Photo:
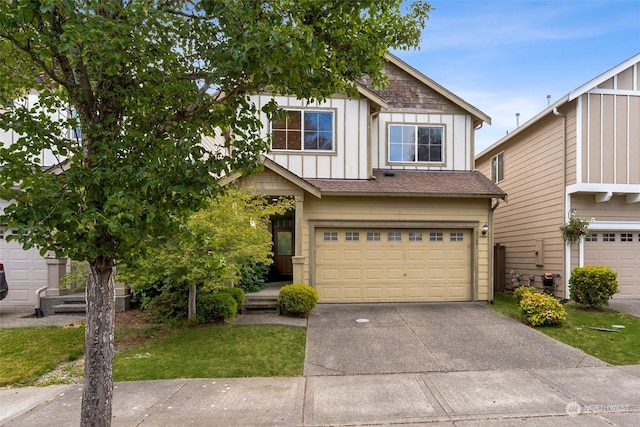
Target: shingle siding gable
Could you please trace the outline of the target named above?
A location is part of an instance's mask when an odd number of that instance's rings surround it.
[[[395,110],[399,111],[408,110],[414,111],[418,110],[433,113],[458,114],[465,114],[466,112],[418,80],[396,65],[386,61],[384,68],[384,72],[387,76],[389,81],[387,86],[383,91],[376,89],[372,91],[387,101],[389,105],[389,110]],[[364,79],[360,82],[370,89],[370,80]]]

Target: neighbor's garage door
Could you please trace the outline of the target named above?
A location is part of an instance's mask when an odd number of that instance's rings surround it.
[[[619,284],[619,293],[615,294],[613,298],[636,298],[640,297],[640,234],[629,231],[629,232],[612,231],[610,232],[595,232],[585,239],[585,265],[603,265],[608,267],[618,273],[617,279]]]
[[[47,285],[47,266],[45,260],[39,253],[38,249],[34,248],[28,250],[24,250],[19,242],[13,240],[9,242],[5,239],[9,233],[15,233],[15,230],[7,230],[0,227],[0,263],[4,263],[5,273],[9,288],[8,296],[0,304],[6,306],[32,306],[35,302],[35,291],[40,288]]]
[[[468,301],[472,299],[471,258],[471,234],[469,230],[354,229],[340,229],[318,228],[315,235],[315,284],[322,302],[395,302],[418,301]]]

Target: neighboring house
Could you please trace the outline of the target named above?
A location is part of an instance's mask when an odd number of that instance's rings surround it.
[[[43,257],[39,252],[39,248],[35,247],[25,250],[17,240],[7,241],[7,236],[18,233],[16,229],[0,224],[0,263],[4,264],[6,277],[9,287],[8,297],[0,302],[0,309],[9,308],[17,310],[32,309],[36,301],[36,290],[52,284],[53,279],[71,268],[65,260],[57,260],[52,257]],[[49,150],[43,150],[40,154],[40,163],[43,168],[52,169],[64,159],[56,158]],[[7,146],[17,142],[20,135],[13,131],[0,129],[0,145]],[[37,91],[31,91],[24,99],[27,108],[34,106],[38,101],[38,95]],[[54,118],[64,118],[68,114],[73,114],[73,110],[48,113]],[[69,129],[64,132],[71,138],[79,137],[79,130]],[[0,200],[0,213],[8,205],[8,201]],[[48,295],[57,295],[59,291],[49,288]]]
[[[476,166],[509,194],[508,202],[495,210],[494,241],[505,248],[505,280],[520,275],[522,284],[526,284],[532,276],[537,287],[542,287],[541,276],[545,271],[557,274],[555,296],[569,298],[568,281],[573,268],[585,265],[605,265],[617,272],[620,291],[615,297],[640,297],[640,166],[640,53],[571,92],[481,153],[476,158]],[[590,225],[591,235],[570,247],[564,244],[559,229],[572,216],[584,220],[596,219]]]
[[[239,183],[269,197],[295,197],[295,210],[288,215],[273,219],[271,225],[274,238],[274,272],[282,279],[311,285],[318,290],[321,302],[492,301],[492,214],[498,200],[507,195],[486,177],[474,169],[474,131],[491,119],[485,114],[392,55],[387,55],[385,69],[390,85],[383,91],[372,91],[365,81],[360,83],[358,100],[337,95],[322,103],[306,104],[294,97],[274,96],[278,104],[288,111],[288,119],[269,123],[264,116],[265,132],[273,135],[271,151],[263,156],[264,171],[250,177],[230,176],[225,181]],[[253,96],[258,108],[273,98],[271,94]]]

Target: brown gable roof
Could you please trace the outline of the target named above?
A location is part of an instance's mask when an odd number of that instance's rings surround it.
[[[477,171],[411,171],[374,169],[373,173],[374,179],[364,180],[353,180],[307,179],[309,183],[321,190],[322,194],[331,195],[386,195],[390,197],[400,197],[404,196],[415,197],[453,197],[476,198],[506,198],[506,193],[481,173]]]

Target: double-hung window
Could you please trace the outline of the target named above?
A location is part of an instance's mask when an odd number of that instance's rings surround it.
[[[389,162],[406,162],[415,163],[419,162],[442,163],[444,158],[444,126],[409,125],[389,125]]]
[[[334,151],[334,112],[323,110],[287,110],[282,118],[272,121],[271,125],[272,139],[272,150],[320,151]]]

